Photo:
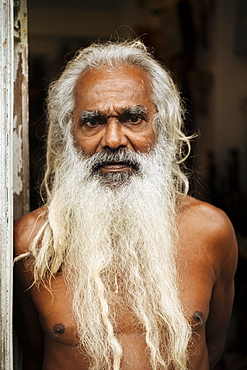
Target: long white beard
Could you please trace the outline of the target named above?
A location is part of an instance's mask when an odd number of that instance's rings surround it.
[[[169,157],[169,148],[158,147],[147,155],[136,154],[139,163],[139,170],[126,179],[122,179],[120,186],[110,186],[111,180],[104,182],[103,178],[91,173],[93,158],[83,160],[72,146],[65,154],[61,165],[56,174],[52,199],[49,205],[48,222],[53,235],[54,250],[64,260],[62,268],[66,277],[67,286],[73,296],[73,311],[78,330],[78,344],[90,359],[90,369],[121,369],[122,349],[116,335],[119,331],[113,304],[122,305],[135,317],[137,325],[143,332],[147,345],[147,353],[152,369],[187,369],[187,348],[191,333],[190,326],[184,317],[179,299],[178,284],[176,270],[176,249],[177,237],[175,220],[176,210],[176,200],[171,173],[171,165]],[[119,179],[113,176],[117,185]]]

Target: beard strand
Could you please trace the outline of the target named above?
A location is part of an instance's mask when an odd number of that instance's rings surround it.
[[[121,331],[118,321],[117,307],[124,307],[135,319],[135,327],[142,328],[142,334],[145,338],[151,369],[169,369],[172,363],[173,369],[186,369],[187,357],[187,347],[191,332],[189,325],[183,314],[179,299],[176,269],[176,248],[177,236],[175,224],[175,195],[171,173],[171,163],[167,148],[156,147],[148,155],[123,150],[114,153],[104,152],[87,158],[73,147],[69,148],[56,175],[53,194],[49,207],[48,219],[50,227],[53,231],[53,244],[55,250],[59,250],[64,268],[67,287],[73,297],[73,313],[77,324],[78,346],[90,359],[90,369],[120,369],[122,356],[122,348],[116,334]],[[126,162],[134,169],[126,174],[102,174],[99,170],[102,165],[112,162]]]

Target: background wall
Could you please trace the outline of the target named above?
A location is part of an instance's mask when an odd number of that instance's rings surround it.
[[[204,173],[207,165],[207,158],[206,154],[208,150],[214,151],[220,179],[226,181],[227,173],[227,169],[229,162],[229,150],[232,148],[238,148],[240,152],[241,169],[240,170],[240,182],[242,189],[246,190],[247,162],[247,57],[246,52],[247,18],[247,3],[243,1],[227,0],[217,0],[215,4],[214,12],[210,21],[210,25],[208,30],[210,47],[206,49],[199,47],[197,51],[197,66],[208,71],[211,79],[209,83],[207,101],[207,106],[204,112],[196,109],[195,120],[196,126],[200,128],[202,138],[198,141],[197,150],[199,155],[197,163]]]

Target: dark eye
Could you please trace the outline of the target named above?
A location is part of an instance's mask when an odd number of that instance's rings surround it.
[[[81,123],[81,127],[82,126],[86,128],[95,128],[104,124],[104,121],[98,117],[93,117],[95,118],[86,118],[82,119]]]
[[[84,125],[88,126],[89,127],[94,127],[100,124],[99,120],[96,118],[92,119],[90,119],[85,122],[84,121]]]
[[[128,122],[132,124],[137,124],[142,122],[144,118],[142,116],[138,115],[131,115],[127,117],[126,117],[125,121],[126,123]]]

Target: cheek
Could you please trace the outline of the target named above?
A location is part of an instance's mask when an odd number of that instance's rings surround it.
[[[137,151],[144,152],[148,151],[153,148],[154,145],[156,140],[156,136],[154,131],[153,128],[149,128],[151,129],[147,131],[140,134],[140,133],[133,136],[132,137],[131,141],[133,146]]]
[[[97,137],[87,137],[84,135],[82,133],[80,129],[75,129],[74,132],[74,138],[75,146],[78,148],[83,150],[84,154],[89,155],[91,155],[95,153],[98,145],[98,141]]]

